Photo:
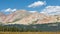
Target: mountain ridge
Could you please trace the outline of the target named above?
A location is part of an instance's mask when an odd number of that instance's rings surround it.
[[[42,13],[36,12],[34,12],[32,13],[26,10],[19,10],[17,11],[16,11],[8,15],[3,17],[3,21],[2,18],[0,21],[2,20],[2,23],[7,24],[22,24],[26,25],[31,24],[43,24],[55,22],[60,22],[60,15],[47,15]],[[0,13],[0,15],[1,15],[1,14]]]

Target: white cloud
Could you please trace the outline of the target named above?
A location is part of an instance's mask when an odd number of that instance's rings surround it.
[[[60,6],[47,6],[45,9],[40,12],[40,13],[49,14],[53,15],[56,14],[60,14]]]
[[[16,11],[18,9],[14,9],[11,11]]]
[[[8,12],[12,10],[9,8],[4,10],[6,12]]]
[[[39,6],[46,5],[46,4],[45,0],[44,2],[42,1],[38,1],[33,3],[27,6],[30,7],[34,7],[32,8]]]
[[[29,11],[30,13],[34,13],[38,11]]]
[[[9,9],[5,9],[1,11],[9,12],[13,12],[17,10],[18,9],[14,9],[8,8]]]

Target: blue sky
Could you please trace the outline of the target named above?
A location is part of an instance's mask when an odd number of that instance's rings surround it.
[[[60,0],[0,0],[0,10],[11,8],[12,9],[23,9],[27,10],[34,11],[34,10],[39,11],[43,10],[46,6],[60,6]],[[27,7],[30,5],[34,3],[34,2],[38,2],[39,1],[46,2],[46,5],[44,5],[36,7],[32,8],[34,7]]]

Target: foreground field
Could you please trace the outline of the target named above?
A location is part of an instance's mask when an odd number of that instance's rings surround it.
[[[0,32],[0,34],[60,34],[60,32]]]

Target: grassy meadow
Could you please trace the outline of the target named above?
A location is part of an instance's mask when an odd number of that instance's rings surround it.
[[[60,32],[0,32],[0,34],[60,34]]]

